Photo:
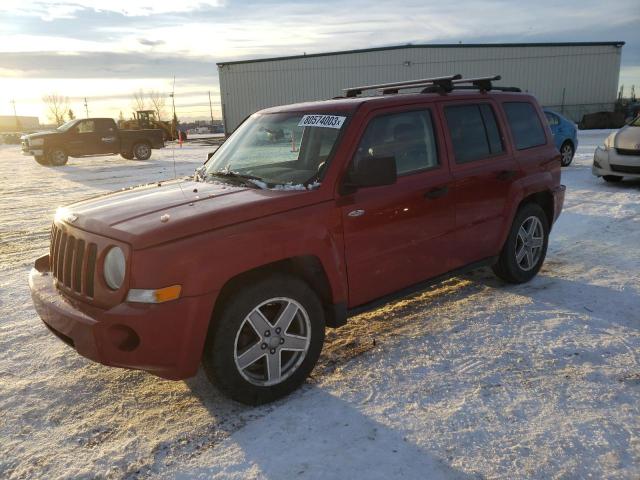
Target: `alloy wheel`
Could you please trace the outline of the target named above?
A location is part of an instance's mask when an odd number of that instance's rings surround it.
[[[562,147],[561,152],[561,157],[562,165],[565,166],[569,165],[571,163],[573,156],[573,149],[571,145],[567,143]]]
[[[516,240],[515,252],[516,262],[523,271],[528,271],[534,268],[540,260],[544,244],[544,231],[542,223],[538,217],[534,216],[530,216],[524,220],[519,228]]]
[[[281,383],[293,374],[303,362],[309,349],[311,337],[311,325],[308,314],[302,305],[290,298],[278,297],[267,300],[256,307],[245,317],[236,334],[234,348],[234,358],[236,367],[244,379],[257,386],[271,386]]]

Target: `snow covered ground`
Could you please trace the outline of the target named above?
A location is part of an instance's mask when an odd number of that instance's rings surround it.
[[[48,248],[48,229],[56,207],[101,192],[175,176],[171,149],[154,151],[151,161],[135,162],[113,157],[71,160],[66,168],[44,168],[19,153],[17,146],[0,147],[0,478],[295,478],[447,478],[640,478],[640,181],[607,184],[589,174],[592,153],[608,131],[580,132],[580,146],[574,164],[562,172],[567,191],[565,209],[552,234],[547,261],[540,275],[527,285],[505,286],[486,269],[444,282],[420,294],[350,320],[347,326],[330,332],[319,364],[306,386],[288,398],[266,407],[249,408],[224,399],[201,375],[184,382],[165,381],[141,372],[108,368],[83,359],[46,330],[32,308],[26,279],[33,260]],[[175,151],[175,174],[189,174],[203,161],[208,148],[190,142]]]

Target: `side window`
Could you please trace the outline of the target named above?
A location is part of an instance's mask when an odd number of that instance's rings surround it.
[[[81,122],[80,122],[78,126],[78,132],[81,133],[93,133],[95,130],[94,120],[85,120]]]
[[[455,161],[459,164],[480,160],[504,151],[502,141],[493,109],[487,104],[474,104],[445,107],[445,114],[452,144],[454,149]]]
[[[525,102],[505,102],[503,106],[514,140],[516,149],[521,150],[537,146],[546,144],[546,138],[544,130],[536,111],[531,103]]]
[[[433,122],[429,111],[423,110],[383,115],[375,118],[369,123],[363,136],[354,159],[355,162],[365,161],[369,158],[391,156],[395,157],[398,175],[406,174],[435,167],[439,164]]]
[[[98,132],[105,133],[110,133],[110,134],[115,132],[115,127],[112,121],[111,121],[107,119],[99,119],[101,120],[97,120],[95,125]]]
[[[545,115],[549,125],[551,126],[555,126],[559,124],[559,118],[554,115],[548,112],[545,112]]]

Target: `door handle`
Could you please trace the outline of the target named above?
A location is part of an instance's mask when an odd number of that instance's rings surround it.
[[[437,187],[432,189],[428,191],[424,194],[424,197],[430,199],[434,199],[439,198],[444,196],[448,193],[449,189],[448,186],[443,186],[441,187]]]
[[[115,137],[102,137],[101,140],[106,143],[111,143],[115,141]]]
[[[506,181],[510,180],[517,175],[517,171],[513,170],[504,170],[502,171],[501,171],[496,174],[496,178],[501,181]]]

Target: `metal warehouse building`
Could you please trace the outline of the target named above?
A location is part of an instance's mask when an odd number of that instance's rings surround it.
[[[542,105],[556,110],[577,121],[586,113],[612,110],[616,101],[623,42],[582,42],[574,43],[449,44],[408,45],[274,58],[218,63],[223,119],[227,133],[233,131],[246,116],[260,109],[277,105],[330,98],[343,94],[342,89],[353,86],[410,80],[459,73],[466,77],[500,74],[502,79],[497,85],[516,86],[537,96]]]

